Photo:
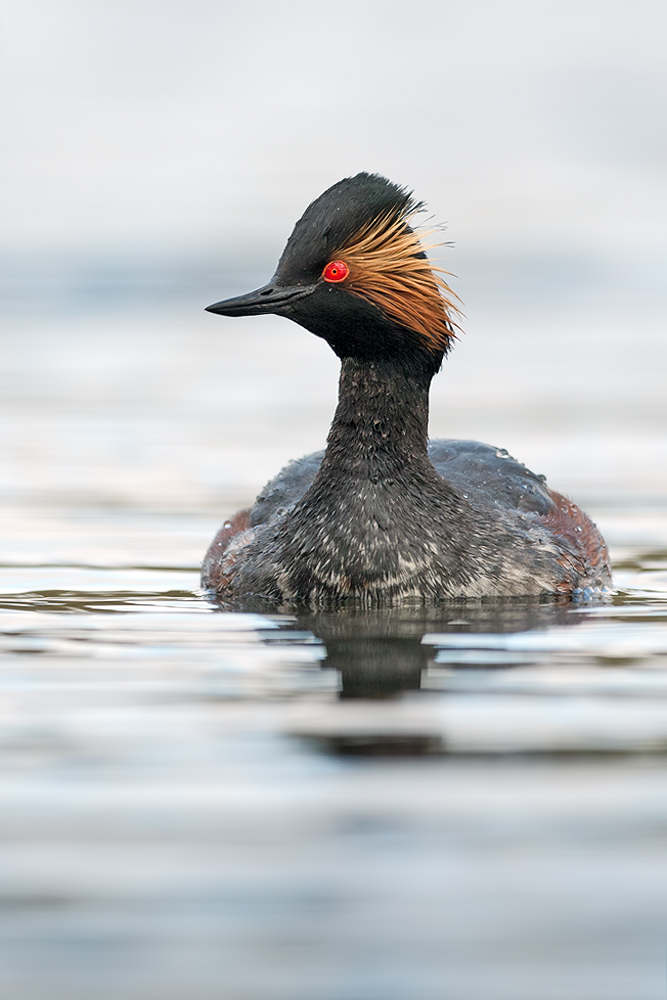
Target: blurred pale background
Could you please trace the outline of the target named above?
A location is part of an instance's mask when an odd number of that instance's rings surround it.
[[[282,320],[228,322],[201,312],[206,303],[266,281],[294,222],[308,202],[333,181],[362,169],[378,171],[414,189],[455,245],[442,253],[466,308],[465,336],[434,388],[432,434],[490,439],[547,473],[555,486],[595,500],[665,496],[665,402],[666,226],[665,7],[660,2],[470,2],[287,4],[141,0],[22,2],[5,4],[3,54],[2,264],[7,316],[4,405],[18,430],[2,442],[6,486],[19,497],[36,490],[153,506],[224,506],[231,493],[248,498],[284,460],[322,445],[335,398],[337,364],[325,345]]]

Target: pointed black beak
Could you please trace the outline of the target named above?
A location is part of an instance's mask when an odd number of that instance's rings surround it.
[[[206,311],[232,317],[241,316],[259,315],[280,312],[285,307],[299,299],[311,294],[315,289],[317,285],[288,287],[276,285],[273,281],[266,285],[249,293],[222,301],[206,307]]]

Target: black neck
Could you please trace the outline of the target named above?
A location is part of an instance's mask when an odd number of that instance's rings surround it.
[[[427,450],[429,390],[433,372],[426,367],[405,366],[400,359],[364,360],[349,357],[343,359],[339,387],[339,401],[330,431],[322,469],[324,474],[397,476],[408,466],[428,464]]]

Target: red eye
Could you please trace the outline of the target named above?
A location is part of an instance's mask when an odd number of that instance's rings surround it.
[[[349,273],[349,268],[343,261],[332,261],[325,266],[322,276],[326,282],[339,282],[345,280]]]

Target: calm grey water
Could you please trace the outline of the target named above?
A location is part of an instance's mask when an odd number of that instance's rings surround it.
[[[3,517],[1,570],[0,995],[4,998],[171,1000],[528,1000],[657,1000],[665,995],[667,847],[667,461],[664,333],[655,316],[565,312],[509,318],[478,308],[433,394],[432,435],[480,438],[508,449],[590,510],[611,544],[617,592],[602,604],[463,605],[431,611],[284,617],[220,613],[198,588],[198,563],[217,526],[288,459],[322,446],[335,400],[337,364],[325,345],[281,320],[224,322],[191,304],[160,316],[140,310],[10,319],[3,334],[0,463]]]

